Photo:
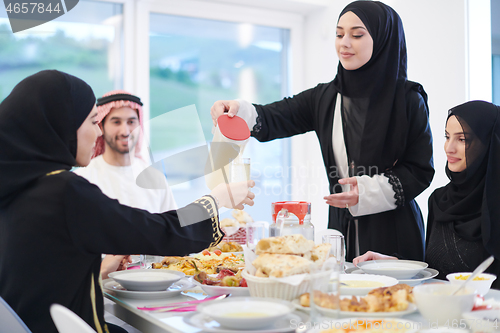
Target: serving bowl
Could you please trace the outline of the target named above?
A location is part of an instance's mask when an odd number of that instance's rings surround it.
[[[428,267],[428,264],[424,262],[408,260],[374,260],[370,261],[367,261],[357,264],[357,267],[367,274],[384,275],[392,277],[398,279],[407,279],[411,278],[416,275],[420,272]]]
[[[497,278],[495,274],[482,273],[472,281],[467,282],[467,287],[471,289],[475,289],[478,294],[482,296],[486,294],[490,289],[492,284]],[[447,275],[446,277],[450,282],[451,284],[456,285],[462,284],[465,280],[458,277],[463,277],[467,278],[473,273],[467,272],[461,272],[459,273],[452,273]],[[483,280],[475,280],[478,278]]]
[[[382,275],[362,274],[339,274],[340,284],[340,295],[356,295],[363,296],[368,294],[372,290],[381,287],[389,287],[398,284],[398,280],[392,277]]]
[[[159,270],[147,269],[138,269],[136,270],[126,270],[113,272],[109,274],[109,277],[113,279],[126,289],[130,291],[163,291],[170,287],[174,283],[185,277],[184,273],[172,270],[164,269]]]
[[[413,288],[413,293],[417,307],[422,316],[433,323],[437,323],[441,326],[446,326],[446,323],[450,324],[454,320],[460,321],[462,317],[462,313],[471,311],[474,305],[475,297],[474,290],[467,287],[463,289],[456,295],[451,295],[456,289],[455,285],[440,283],[421,284]]]
[[[259,329],[270,325],[277,320],[293,311],[295,307],[289,302],[276,299],[249,297],[231,297],[226,299],[218,301],[204,303],[197,305],[197,311],[209,316],[225,327],[240,330],[246,330]]]
[[[276,298],[290,301],[297,298],[301,295],[310,291],[311,281],[311,274],[306,274],[302,281],[298,284],[287,283],[285,278],[277,278],[259,277],[249,274],[246,269],[242,271],[242,276],[247,282],[251,297],[263,297]],[[329,281],[331,273],[330,271],[324,271],[321,278],[325,281]]]

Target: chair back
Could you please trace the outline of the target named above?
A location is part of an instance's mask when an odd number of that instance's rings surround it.
[[[96,331],[82,319],[77,315],[73,312],[67,308],[59,304],[52,304],[50,308],[50,313],[53,321],[59,333],[96,333]]]
[[[14,310],[8,305],[4,299],[0,297],[0,331],[4,332],[15,333],[31,333],[31,331],[20,318]]]

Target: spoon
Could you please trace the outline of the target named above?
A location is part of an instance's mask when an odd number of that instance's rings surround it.
[[[482,273],[491,265],[494,260],[494,256],[490,256],[490,257],[483,261],[472,273],[452,294],[451,292],[451,295],[455,295],[459,291],[464,288],[466,284],[470,281],[471,281],[477,276]]]

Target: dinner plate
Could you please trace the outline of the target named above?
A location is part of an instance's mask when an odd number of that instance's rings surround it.
[[[407,309],[403,311],[387,312],[365,312],[343,311],[339,312],[339,318],[362,317],[376,318],[399,317],[404,316],[412,313],[417,310],[417,306],[413,303],[409,303]],[[336,318],[337,312],[331,309],[318,307],[318,310],[323,316]],[[302,311],[309,313],[311,308],[305,307],[301,305],[298,299],[293,299],[292,303],[296,308]]]
[[[226,294],[230,294],[233,296],[250,296],[249,288],[247,287],[234,287],[222,286],[204,285],[197,281],[192,277],[192,283],[197,286],[201,287],[201,288],[207,295],[212,296],[216,296]]]
[[[107,279],[103,281],[103,287],[106,292],[111,292],[118,297],[130,298],[137,299],[154,299],[167,298],[175,296],[179,294],[183,291],[193,287],[193,284],[190,279],[184,278],[170,286],[169,288],[163,291],[131,291],[127,290],[123,287],[117,282],[112,279]]]
[[[406,284],[410,286],[415,286],[421,283],[422,282],[430,279],[433,278],[439,274],[440,273],[436,270],[431,268],[426,268],[410,279],[398,279],[399,283],[400,283]],[[347,275],[348,274],[365,274],[362,270],[357,268],[358,267],[353,267],[346,270]]]
[[[418,274],[419,272],[428,267],[428,264],[425,262],[410,260],[369,260],[357,264],[357,267],[364,271],[365,273],[370,274],[385,275],[393,277],[397,279],[410,279]]]
[[[183,317],[185,322],[190,325],[201,329],[205,332],[237,333],[245,332],[246,333],[258,333],[291,332],[297,328],[300,323],[304,323],[308,320],[308,316],[299,312],[291,313],[279,319],[268,327],[256,330],[237,330],[226,328],[209,316],[199,312],[194,312]]]

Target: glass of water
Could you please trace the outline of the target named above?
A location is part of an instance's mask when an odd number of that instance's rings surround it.
[[[250,164],[251,166],[250,158],[244,158],[238,157],[231,162],[230,175],[230,182],[232,183],[237,182],[246,181],[250,180]]]
[[[331,245],[330,252],[330,257],[335,257],[340,268],[340,273],[345,273],[345,249],[344,236],[340,235],[324,235],[322,238],[322,243],[327,243]]]

